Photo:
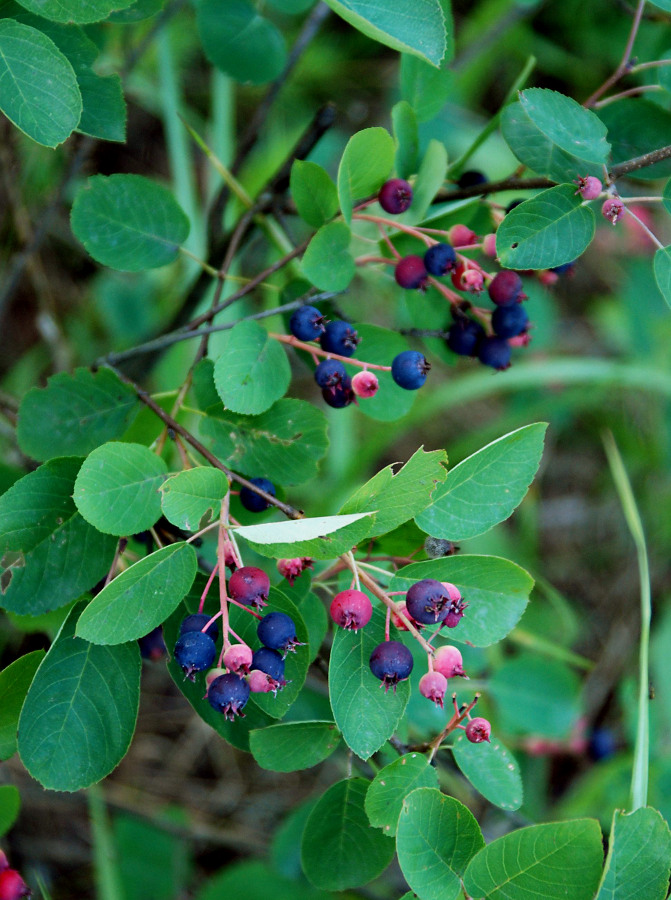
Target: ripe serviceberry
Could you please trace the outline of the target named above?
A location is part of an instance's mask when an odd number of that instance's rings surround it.
[[[400,259],[396,264],[394,272],[395,279],[398,285],[405,289],[424,289],[428,280],[428,275],[424,261],[419,255],[409,255]]]
[[[458,187],[463,189],[473,187],[487,182],[487,177],[481,172],[477,170],[465,170],[459,177],[457,183]]]
[[[252,693],[266,693],[273,690],[273,679],[264,672],[256,669],[253,669],[246,678]]]
[[[270,690],[276,692],[287,684],[284,677],[285,665],[283,658],[277,651],[266,647],[261,647],[254,652],[252,662],[252,670],[258,670],[265,673],[270,680]]]
[[[462,677],[466,677],[464,672],[462,655],[457,647],[446,645],[437,649],[433,658],[433,666],[434,670],[441,673],[448,679],[457,676]]]
[[[620,220],[624,213],[625,207],[621,200],[617,198],[609,198],[604,203],[601,209],[602,215],[614,225]]]
[[[507,306],[500,306],[495,309],[492,315],[491,324],[496,335],[502,338],[511,338],[521,334],[527,331],[529,320],[525,309],[521,304],[515,303]]]
[[[584,177],[579,177],[573,181],[579,186],[575,193],[581,195],[583,199],[588,201],[595,199],[601,194],[603,186],[600,180],[593,176],[588,176]]]
[[[240,491],[240,500],[243,506],[248,510],[252,512],[260,512],[270,507],[271,504],[250,488],[246,487],[242,487]],[[274,485],[267,478],[249,478],[250,482],[272,496],[276,496],[276,491]]]
[[[466,246],[476,243],[478,239],[476,233],[466,226],[462,224],[459,224],[452,226],[448,232],[448,237],[450,244],[457,247]]]
[[[202,631],[204,627],[210,620],[212,616],[202,613],[196,613],[188,616],[180,623],[180,636],[192,631]],[[216,642],[219,636],[219,627],[215,620],[207,629],[205,633]]]
[[[19,898],[30,897],[32,892],[28,887],[18,871],[11,868],[5,868],[0,874],[0,900],[21,900]]]
[[[233,599],[246,606],[251,606],[258,609],[266,605],[270,586],[269,578],[264,571],[256,567],[244,566],[231,575],[228,584],[229,594]]]
[[[302,341],[310,341],[317,340],[321,334],[325,332],[325,318],[317,308],[310,306],[304,306],[294,311],[290,319],[289,326],[292,335]]]
[[[421,694],[435,703],[442,708],[444,697],[448,687],[447,679],[444,675],[437,671],[431,671],[423,675],[419,683],[419,689]]]
[[[395,692],[397,683],[408,678],[413,668],[413,659],[411,651],[402,643],[398,641],[387,641],[377,646],[371,654],[369,663],[372,674],[381,681],[387,692],[389,687],[393,687]]]
[[[444,620],[450,610],[450,596],[442,583],[434,579],[423,579],[413,584],[406,593],[406,607],[413,619],[424,624],[433,624]]]
[[[572,261],[552,268],[551,267],[550,271],[558,275],[569,275],[573,273],[575,266],[575,260]]]
[[[606,759],[614,755],[617,750],[617,741],[615,735],[611,729],[603,728],[595,728],[590,735],[588,745],[588,751],[590,758],[596,761]]]
[[[319,339],[320,345],[324,351],[346,357],[352,356],[360,340],[356,331],[350,324],[342,320],[335,320],[327,323],[324,330]]]
[[[496,274],[489,284],[488,291],[491,300],[498,306],[505,306],[525,298],[522,281],[518,273],[512,270],[502,270]]]
[[[379,387],[379,383],[376,375],[369,371],[364,370],[355,374],[351,381],[351,387],[354,394],[363,399],[367,399],[373,397],[377,392]]]
[[[280,574],[293,586],[295,580],[307,569],[313,567],[313,560],[308,557],[300,557],[302,558],[281,559],[277,561],[277,568]]]
[[[481,717],[477,717],[470,720],[466,727],[466,736],[469,741],[473,743],[478,743],[486,741],[490,742],[491,726],[489,721]]]
[[[292,618],[284,612],[275,611],[265,615],[257,625],[257,636],[264,646],[282,653],[283,658],[289,652],[295,652],[295,647],[301,645],[296,636],[296,627]]]
[[[314,373],[314,377],[319,387],[323,389],[337,387],[347,376],[346,370],[342,362],[338,360],[326,359],[317,365]]]
[[[240,643],[231,645],[224,651],[223,662],[225,667],[235,673],[247,674],[251,666],[253,653],[251,649],[248,645]]]
[[[163,658],[166,654],[166,648],[162,631],[162,626],[158,626],[146,635],[138,639],[141,656],[143,659],[156,660]]]
[[[378,201],[385,212],[392,214],[400,214],[406,211],[410,206],[412,201],[413,193],[411,185],[406,181],[399,178],[389,180],[383,184],[378,195]]]
[[[373,610],[371,601],[367,595],[359,590],[350,589],[338,593],[333,599],[330,606],[330,615],[334,622],[347,630],[357,631],[365,626],[370,620]]]
[[[174,652],[175,659],[185,672],[186,677],[195,682],[195,673],[210,668],[216,655],[216,646],[211,637],[200,631],[187,632],[178,639],[175,645]]]
[[[355,395],[352,389],[350,376],[346,374],[340,383],[332,387],[322,389],[322,396],[325,402],[333,408],[340,409],[348,406],[354,401]]]
[[[434,559],[454,555],[460,548],[451,541],[430,536],[424,540],[424,549],[428,557]]]
[[[464,356],[476,356],[478,351],[479,344],[485,336],[485,331],[482,325],[478,322],[464,315],[460,315],[453,323],[448,330],[446,341],[447,345],[454,353]]]
[[[506,339],[495,336],[487,336],[481,342],[478,348],[478,358],[482,363],[500,371],[507,369],[510,365],[511,349]]]
[[[430,364],[421,352],[409,350],[399,353],[392,361],[391,372],[394,382],[399,386],[407,390],[417,390],[425,383],[427,374],[431,368]]]
[[[457,257],[456,252],[450,244],[444,243],[436,243],[427,249],[424,255],[424,264],[426,269],[429,274],[439,277],[443,276],[457,268]]]
[[[244,718],[244,714],[241,711],[249,699],[250,688],[245,679],[234,673],[226,673],[213,680],[208,689],[207,698],[213,709],[223,714],[225,719],[233,722],[237,716]]]

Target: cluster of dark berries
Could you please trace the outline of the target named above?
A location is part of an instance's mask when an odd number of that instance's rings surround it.
[[[394,273],[396,282],[404,289],[415,290],[424,290],[428,283],[429,276],[440,277],[456,272],[459,266],[456,252],[453,246],[447,243],[436,243],[427,249],[423,257],[413,254],[401,258],[396,264]]]
[[[32,892],[23,879],[18,870],[11,868],[4,852],[0,850],[0,900],[21,900],[21,898],[30,897]]]

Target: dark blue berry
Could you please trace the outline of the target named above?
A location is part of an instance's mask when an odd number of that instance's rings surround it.
[[[138,639],[138,642],[142,658],[152,660],[157,660],[163,658],[166,654],[166,646],[163,638],[162,627],[159,625],[146,635]]]
[[[208,687],[207,698],[212,708],[223,714],[226,719],[234,721],[236,716],[245,717],[241,711],[247,702],[250,694],[250,689],[245,679],[234,673],[226,673],[214,679]]]
[[[503,370],[509,367],[511,355],[511,349],[506,339],[495,336],[487,336],[481,342],[478,349],[478,359],[484,364],[492,367],[498,370]]]
[[[617,744],[615,736],[611,730],[606,728],[595,728],[589,738],[588,751],[591,758],[596,761],[606,759],[614,755],[617,750]]]
[[[280,682],[284,679],[285,664],[281,655],[275,650],[264,646],[254,651],[252,659],[251,669],[258,669],[277,681]]]
[[[467,170],[462,173],[457,181],[458,187],[463,189],[479,185],[487,182],[487,177],[481,172],[477,170]]]
[[[434,624],[445,619],[450,611],[451,604],[450,597],[446,589],[439,581],[432,579],[423,579],[410,587],[406,595],[406,607],[408,612],[414,620],[423,624]]]
[[[388,180],[381,188],[378,196],[378,200],[382,209],[391,214],[400,214],[407,210],[410,206],[412,201],[413,193],[411,185],[407,181],[397,178]]]
[[[245,508],[252,512],[260,512],[270,507],[270,505],[265,499],[251,489],[243,486],[240,491],[240,501]],[[274,485],[267,478],[249,478],[250,482],[273,496],[276,496],[276,491]]]
[[[296,625],[290,616],[282,612],[271,612],[263,617],[257,627],[257,635],[262,644],[266,647],[277,651],[284,655],[288,652],[293,652],[299,643],[296,636]]]
[[[352,356],[360,339],[356,331],[348,323],[341,320],[334,320],[326,324],[325,329],[319,339],[322,349],[328,352],[347,357]]]
[[[575,261],[571,261],[571,262],[560,265],[552,268],[549,270],[559,275],[564,274],[570,274],[573,270],[575,265]]]
[[[216,653],[215,643],[210,636],[200,631],[190,631],[181,636],[176,642],[174,650],[174,657],[190,680],[195,680],[195,673],[210,668],[214,660]]]
[[[404,289],[422,289],[427,285],[428,275],[423,258],[417,255],[409,255],[399,260],[396,265],[394,274],[397,284]]]
[[[322,394],[323,398],[328,405],[335,409],[343,408],[350,405],[354,400],[355,396],[351,386],[351,379],[347,373],[340,383],[332,387],[323,389]]]
[[[430,365],[421,352],[408,350],[397,355],[392,362],[391,372],[394,382],[401,387],[408,390],[415,390],[419,388],[425,383],[427,374],[430,369]]]
[[[197,631],[201,631],[210,619],[212,617],[203,613],[197,613],[188,616],[183,620],[180,626],[180,636],[188,632]],[[219,628],[217,622],[213,622],[209,627],[205,633],[211,637],[216,642],[219,636]]]
[[[386,641],[375,648],[371,654],[369,663],[372,674],[382,682],[387,690],[390,686],[394,688],[398,682],[408,678],[413,668],[413,659],[411,651],[402,643],[398,641]]]
[[[528,316],[522,305],[517,302],[508,306],[500,306],[495,309],[492,315],[491,323],[494,331],[499,337],[506,338],[511,338],[519,335],[526,331],[529,321]]]
[[[502,306],[512,304],[521,298],[523,286],[520,276],[514,270],[504,270],[497,273],[488,286],[488,292],[491,299],[495,304]]]
[[[317,308],[310,306],[303,306],[295,311],[292,315],[290,320],[289,327],[293,336],[302,341],[312,341],[317,339],[325,331],[324,317]]]
[[[346,370],[342,362],[338,360],[326,359],[319,363],[315,369],[314,376],[317,383],[322,389],[334,387],[340,384],[347,376]]]
[[[505,209],[505,213],[507,214],[515,208],[524,202],[524,198],[518,198],[512,200]]]
[[[476,356],[480,342],[485,336],[485,331],[482,325],[474,320],[464,316],[458,318],[449,328],[446,342],[449,348],[456,354],[466,356]]]
[[[455,250],[450,244],[444,243],[439,243],[429,247],[424,255],[424,264],[429,274],[440,277],[455,270],[457,266],[457,255]]]

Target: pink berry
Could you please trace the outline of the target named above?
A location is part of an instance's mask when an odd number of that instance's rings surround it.
[[[401,619],[398,614],[400,612],[419,630],[423,627],[421,623],[415,622],[409,613],[405,602],[397,603],[396,611],[392,610],[391,616],[392,624],[399,630],[404,631],[408,631],[406,624]]]
[[[557,273],[550,270],[545,270],[538,272],[537,277],[541,284],[545,286],[551,286],[556,284],[559,279],[559,275]]]
[[[228,647],[224,653],[223,660],[225,667],[234,673],[241,674],[247,674],[250,668],[253,654],[251,648],[245,644],[235,644]]]
[[[480,743],[485,741],[490,742],[491,726],[489,721],[481,717],[477,717],[470,720],[466,727],[466,736],[469,741],[473,743]]]
[[[495,258],[497,254],[496,249],[496,235],[492,233],[486,235],[483,239],[482,246],[484,254],[492,258]]]
[[[0,872],[3,872],[4,870],[9,868],[9,863],[7,858],[4,852],[0,849]]]
[[[463,289],[470,293],[478,293],[482,291],[484,286],[484,280],[483,273],[478,269],[468,269],[463,273],[461,281],[463,285]]]
[[[232,598],[242,604],[256,608],[261,608],[266,605],[270,584],[267,574],[262,570],[256,567],[245,566],[239,569],[231,575],[228,584],[229,593]]]
[[[575,178],[575,182],[578,186],[578,190],[574,193],[581,195],[584,200],[591,200],[595,199],[601,194],[603,187],[601,181],[597,178],[593,176]]]
[[[273,689],[272,685],[273,681],[267,674],[259,670],[253,669],[246,678],[251,692],[258,693],[264,693],[269,692]]]
[[[351,386],[355,395],[362,398],[370,398],[376,395],[379,385],[378,380],[374,373],[367,371],[360,371],[352,379]]]
[[[302,558],[281,559],[277,561],[277,568],[279,572],[289,583],[292,587],[296,578],[306,569],[313,567],[313,560],[308,557],[300,557]]]
[[[225,566],[234,571],[238,567],[237,556],[233,543],[229,540],[225,540],[223,545],[224,561]]]
[[[432,701],[442,708],[444,698],[448,685],[447,679],[444,675],[437,671],[431,671],[422,676],[419,683],[419,688],[421,695]]]
[[[29,897],[32,893],[17,870],[7,868],[0,873],[0,900],[19,900],[24,897]]]
[[[389,180],[383,184],[378,196],[378,201],[385,212],[395,215],[405,212],[410,206],[412,201],[413,193],[411,185],[407,181],[397,178]]]
[[[461,677],[465,677],[462,655],[458,648],[449,645],[438,648],[434,654],[433,663],[434,670],[441,673],[447,679],[457,676]]]
[[[428,275],[423,258],[417,255],[409,255],[400,259],[395,266],[395,279],[398,285],[405,289],[416,289],[423,290],[428,282]]]
[[[357,631],[368,623],[372,615],[372,604],[368,596],[362,592],[354,589],[341,591],[334,597],[330,607],[330,614],[334,622],[347,630]]]
[[[602,215],[614,225],[617,223],[624,213],[624,204],[617,198],[609,198],[604,203],[601,209]]]
[[[216,667],[207,671],[205,677],[205,681],[208,689],[212,681],[221,675],[226,674],[226,670],[220,667]]]
[[[461,600],[462,596],[458,588],[454,584],[447,582],[443,581],[441,583],[446,590],[448,594],[450,601],[455,603]]]
[[[476,234],[469,228],[462,224],[456,224],[448,232],[448,240],[453,246],[458,247],[468,246],[476,243],[478,239]]]

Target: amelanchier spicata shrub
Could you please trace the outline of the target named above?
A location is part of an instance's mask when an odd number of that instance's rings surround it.
[[[31,617],[63,611],[50,649],[27,653],[0,672],[0,759],[17,754],[30,775],[50,791],[76,791],[97,783],[120,764],[133,738],[140,695],[141,653],[157,659],[167,647],[168,669],[185,701],[218,735],[271,771],[298,772],[341,753],[351,772],[317,798],[300,839],[302,872],[317,890],[338,891],[365,885],[385,871],[395,854],[408,887],[421,900],[498,897],[663,899],[667,892],[670,838],[660,814],[638,802],[630,815],[615,811],[606,859],[597,820],[577,819],[541,824],[511,819],[507,833],[486,842],[475,816],[448,792],[451,779],[463,777],[489,803],[510,814],[523,804],[522,778],[515,757],[496,732],[514,698],[469,687],[469,657],[507,638],[526,610],[534,579],[515,560],[463,552],[457,546],[508,519],[524,498],[541,462],[546,425],[537,421],[500,436],[454,465],[448,465],[450,434],[440,450],[416,446],[400,466],[386,466],[322,515],[296,506],[294,491],[317,477],[329,446],[328,427],[350,429],[355,415],[378,427],[406,415],[447,363],[466,371],[480,363],[500,380],[534,337],[534,290],[568,276],[599,230],[637,219],[657,247],[652,265],[659,289],[671,304],[671,251],[641,221],[626,178],[671,159],[671,146],[635,146],[622,125],[632,94],[603,96],[623,75],[635,77],[642,64],[629,59],[585,102],[533,85],[529,69],[510,89],[495,123],[521,168],[499,183],[467,166],[477,141],[456,161],[437,138],[421,144],[417,126],[427,118],[425,78],[448,100],[452,24],[448,0],[327,2],[360,32],[403,53],[401,98],[382,122],[350,135],[334,175],[307,157],[332,121],[322,110],[281,170],[251,196],[197,131],[186,126],[226,184],[215,201],[203,260],[182,293],[184,314],[147,343],[108,352],[93,366],[59,372],[21,398],[15,429],[27,472],[0,496],[0,608]],[[55,148],[77,131],[99,140],[124,140],[125,104],[120,78],[95,74],[96,47],[83,27],[104,21],[113,31],[159,11],[160,1],[22,2],[0,10],[0,108],[32,141]],[[73,237],[101,267],[141,273],[194,258],[186,245],[195,222],[156,178],[122,173],[77,178],[70,217]],[[278,79],[286,64],[285,38],[270,14],[246,1],[201,0],[185,13],[212,65],[235,81],[262,84]],[[174,395],[155,398],[128,365],[184,340],[196,349],[174,380]],[[358,276],[385,287],[396,308],[381,325],[362,303],[353,322],[339,306]],[[267,266],[222,295],[234,263],[252,234],[273,248]],[[328,716],[316,720],[294,713],[310,672],[328,692]],[[25,881],[0,852],[0,898],[25,896]],[[259,312],[237,304],[266,282],[276,286],[276,304]],[[302,367],[315,375],[311,396],[292,397],[292,374]],[[307,13],[306,4],[271,3],[318,26],[328,11]],[[226,309],[225,342],[209,351],[208,338]],[[654,198],[671,212],[671,189],[654,183]],[[525,196],[504,206],[498,194],[513,187]],[[250,27],[241,53],[235,15]],[[23,91],[28,61],[38,72]],[[140,409],[152,425],[138,427]]]

